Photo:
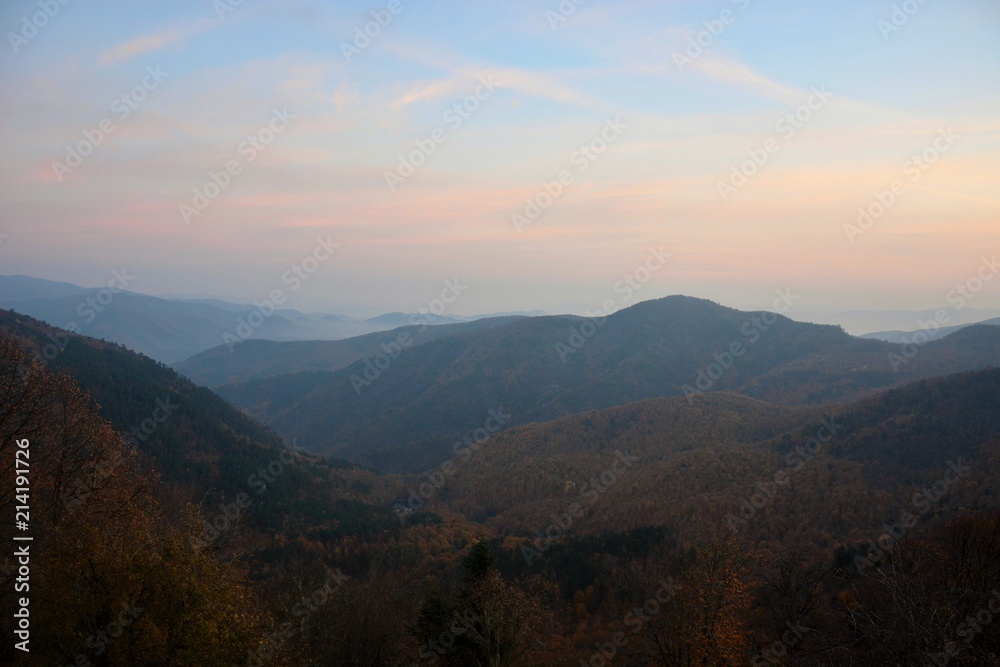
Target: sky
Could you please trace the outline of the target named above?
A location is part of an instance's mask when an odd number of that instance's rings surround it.
[[[164,3],[5,0],[0,9],[0,146],[0,271],[99,287],[125,266],[133,277],[129,290],[159,295],[206,295],[248,302],[280,293],[290,307],[322,311],[415,312],[448,293],[450,315],[537,309],[553,312],[619,307],[672,294],[688,294],[742,309],[768,309],[778,290],[791,291],[802,311],[944,308],[958,285],[970,289],[967,307],[1000,307],[1000,280],[992,262],[1000,248],[1000,6],[995,0],[661,1],[624,0],[299,2],[291,0],[182,0]]]

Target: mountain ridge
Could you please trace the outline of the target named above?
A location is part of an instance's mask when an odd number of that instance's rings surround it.
[[[800,323],[770,312],[744,313],[706,300],[677,296],[637,304],[600,319],[571,316],[551,316],[521,320],[487,330],[464,332],[409,349],[390,359],[358,361],[337,371],[277,376],[217,388],[223,397],[314,451],[331,453],[400,472],[428,467],[466,432],[478,428],[490,408],[512,412],[511,426],[654,397],[731,390],[773,402],[791,404],[829,403],[855,399],[874,391],[917,379],[1000,364],[1000,330],[973,327],[910,351],[900,345],[852,337],[837,326]],[[416,456],[415,443],[427,452],[422,461],[406,458]],[[903,359],[895,369],[890,354]]]

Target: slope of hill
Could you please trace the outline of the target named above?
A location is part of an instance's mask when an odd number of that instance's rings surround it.
[[[69,283],[39,279],[23,275],[11,275],[9,276],[0,276],[0,301],[4,302],[23,301],[35,299],[44,299],[78,295],[85,293],[87,289]]]
[[[42,322],[10,311],[0,311],[0,336],[17,342],[21,347],[49,359],[48,368],[72,376],[94,399],[101,415],[122,431],[170,486],[190,499],[213,507],[223,500],[229,502],[243,492],[255,499],[250,511],[260,530],[271,531],[292,526],[318,526],[342,523],[356,525],[360,516],[370,528],[398,525],[383,502],[373,505],[352,486],[371,489],[375,478],[370,472],[349,470],[345,463],[320,459],[287,449],[278,435],[246,417],[208,389],[195,385],[166,366],[113,344],[57,331]]]
[[[213,304],[163,299],[124,291],[116,293],[88,290],[81,293],[62,297],[0,302],[0,308],[9,308],[61,328],[76,330],[86,335],[115,342],[165,363],[177,362],[223,343],[225,333],[237,342],[241,337],[239,328],[242,320],[246,335],[259,339],[295,340],[356,335],[373,331],[380,327],[352,322],[320,322],[291,311],[278,311],[264,318],[253,307],[245,306],[223,308]],[[257,322],[257,317],[262,321],[258,327],[249,326],[245,322]]]
[[[864,338],[868,338],[897,343],[904,343],[913,341],[916,335],[920,341],[921,331],[925,334],[929,334],[935,339],[944,337],[968,326],[972,326],[972,324],[961,324],[957,325],[911,331],[893,330],[869,333],[862,336]],[[1000,317],[997,317],[973,324],[989,325],[1000,326]]]
[[[410,321],[410,316],[396,313],[362,322],[342,315],[322,313],[303,313],[292,309],[260,310],[251,305],[231,303],[215,299],[179,299],[155,297],[127,291],[129,277],[127,272],[117,274],[109,289],[87,288],[24,276],[0,276],[0,308],[11,309],[41,320],[51,325],[120,344],[164,363],[175,363],[222,344],[234,344],[244,339],[290,341],[321,340],[337,340],[385,330]],[[452,321],[429,315],[427,321]]]
[[[790,317],[799,321],[840,325],[851,334],[863,337],[870,332],[887,331],[902,331],[915,330],[923,326],[922,322],[933,321],[941,308],[918,310],[857,310],[833,312],[811,312],[797,309]],[[993,318],[1000,317],[1000,308],[980,308],[967,306],[960,309],[950,310],[951,324],[958,325],[974,324]]]
[[[491,329],[461,333],[405,351],[396,358],[368,358],[336,371],[279,376],[218,388],[221,395],[286,436],[297,438],[306,449],[357,459],[382,470],[411,471],[427,468],[446,458],[454,442],[484,426],[491,410],[510,413],[506,426],[544,420],[654,397],[731,389],[762,400],[791,404],[826,403],[853,399],[879,389],[930,376],[1000,364],[1000,329],[977,326],[912,350],[885,342],[851,337],[837,327],[799,323],[774,314],[740,312],[701,299],[670,297],[635,305],[599,321],[567,316],[531,318]]]
[[[666,577],[677,578],[679,596],[665,598],[655,622],[639,626],[673,636],[692,630],[700,638],[706,626],[698,614],[708,596],[733,593],[741,603],[725,616],[744,639],[747,657],[780,636],[789,621],[811,628],[805,659],[842,655],[844,645],[861,654],[856,664],[875,664],[857,646],[858,617],[881,620],[883,608],[870,602],[888,576],[911,576],[891,591],[929,591],[926,603],[897,602],[900,615],[927,608],[939,619],[928,645],[935,649],[955,633],[957,620],[977,611],[1000,580],[995,568],[1000,522],[980,510],[995,507],[1000,489],[1000,369],[924,380],[841,405],[779,405],[725,390],[652,399],[510,428],[485,440],[484,416],[441,467],[404,478],[347,468],[283,449],[277,437],[166,367],[106,342],[64,334],[21,314],[0,312],[0,335],[51,358],[47,365],[79,378],[122,431],[133,431],[135,444],[168,480],[167,494],[202,502],[202,520],[222,519],[240,492],[250,496],[251,529],[211,549],[249,573],[255,599],[265,600],[274,626],[250,637],[251,651],[259,649],[261,636],[276,636],[305,605],[317,573],[343,567],[345,587],[316,605],[308,628],[283,646],[294,664],[373,664],[350,657],[343,644],[420,662],[428,645],[407,635],[430,601],[461,600],[459,564],[475,539],[483,536],[499,557],[501,608],[516,602],[564,655],[550,664],[580,664],[623,628],[636,650],[662,639],[634,633],[627,614],[649,602]],[[640,359],[651,359],[643,318],[602,324],[619,328],[612,346],[592,336],[577,351],[609,366],[596,378],[626,384],[615,368],[624,365],[649,387],[682,354],[711,345],[747,315],[683,300],[675,310],[645,315],[662,349],[658,367],[643,369]],[[407,350],[382,371],[384,380],[409,357],[437,347],[434,357],[412,366],[418,380],[437,359],[440,379],[455,375],[466,390],[479,370],[497,371],[491,350],[507,360],[534,340],[530,321],[518,320],[500,327],[458,333]],[[793,373],[812,392],[815,376],[836,379],[860,357],[904,352],[900,346],[852,339],[833,329],[778,321],[767,332],[792,352]],[[970,327],[943,341],[916,348],[894,377],[973,361],[996,350],[993,327]],[[904,549],[927,559],[863,576],[847,566],[885,531],[899,536]],[[331,373],[309,372],[279,377],[295,395],[323,391]],[[746,362],[760,378],[781,378],[750,357],[749,349],[729,371]],[[510,373],[483,381],[529,391],[532,385]],[[861,371],[861,379],[832,386],[835,394],[867,388],[875,381]],[[889,622],[890,636],[911,639],[927,624],[898,627]],[[558,333],[582,324],[580,318],[543,318]],[[984,592],[945,606],[938,598],[958,589]],[[81,572],[92,563],[73,550],[67,559]],[[763,381],[757,393],[782,393]],[[178,574],[168,556],[161,569]],[[918,664],[916,649],[902,664]],[[415,442],[413,450],[427,452],[427,442]],[[137,545],[146,539],[140,523]]]
[[[419,317],[431,324],[453,324],[461,321],[460,319],[452,317],[429,314],[424,315],[414,314],[409,314],[401,312],[391,312],[364,320],[365,322],[389,328],[396,328],[408,325],[413,322],[415,317]]]
[[[960,508],[996,507],[1000,500],[1000,369],[990,369],[917,382],[848,405],[786,408],[727,393],[708,394],[690,403],[680,397],[662,398],[510,429],[488,440],[476,451],[455,459],[456,469],[439,492],[411,502],[412,510],[455,511],[502,534],[531,535],[543,530],[574,501],[585,509],[573,524],[573,533],[588,535],[662,525],[681,531],[700,522],[735,516],[734,528],[748,528],[758,539],[808,543],[811,548],[829,548],[834,542],[869,539],[907,509],[924,521],[953,515]],[[927,491],[942,479],[949,479],[943,490]]]
[[[249,380],[305,371],[335,371],[367,357],[382,353],[384,349],[398,343],[403,335],[408,347],[422,344],[461,332],[501,326],[520,318],[514,317],[498,317],[481,319],[466,323],[445,324],[432,326],[416,325],[334,341],[277,342],[262,340],[249,340],[234,346],[232,350],[226,345],[213,348],[174,365],[175,369],[200,384],[210,387]]]

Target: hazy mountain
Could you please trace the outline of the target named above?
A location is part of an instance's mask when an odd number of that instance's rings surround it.
[[[430,326],[411,326],[335,341],[278,342],[261,340],[250,340],[237,344],[231,349],[227,346],[220,346],[173,365],[176,369],[199,384],[214,386],[304,371],[335,371],[367,357],[376,355],[404,340],[409,348],[461,332],[501,326],[520,318],[512,317],[498,317],[459,323]]]
[[[27,300],[56,298],[77,295],[85,293],[87,289],[69,283],[44,280],[23,275],[13,275],[9,276],[0,276],[0,302],[27,301]]]
[[[114,294],[94,290],[66,297],[0,303],[0,307],[12,309],[63,329],[76,330],[85,335],[118,343],[157,360],[167,362],[179,361],[223,342],[223,334],[238,336],[239,317],[249,317],[253,309],[246,309],[241,313],[212,305],[168,300],[126,292]],[[281,315],[275,314],[264,320],[258,329],[247,328],[255,337],[287,338],[294,335],[296,325]]]
[[[914,311],[910,310],[859,310],[828,312],[789,311],[788,316],[797,321],[839,325],[851,334],[861,336],[869,332],[888,331],[916,331],[923,327],[923,322],[932,321],[941,308]],[[992,318],[1000,317],[1000,308],[976,308],[970,307],[956,308],[941,305],[949,314],[949,325],[964,325],[977,323]]]
[[[877,332],[866,334],[862,337],[897,343],[903,343],[916,341],[921,342],[925,333],[931,339],[941,338],[970,325],[969,323],[959,325],[934,327],[930,325],[926,328],[912,331],[901,331],[897,330]],[[980,322],[977,324],[1000,326],[1000,316]]]
[[[255,423],[207,389],[197,386],[156,361],[140,356],[119,346],[84,336],[64,334],[38,320],[7,311],[0,311],[0,335],[17,341],[22,347],[36,354],[49,345],[47,366],[52,370],[70,375],[87,391],[98,404],[102,415],[126,433],[152,415],[158,401],[171,405],[169,417],[157,425],[154,438],[138,440],[139,444],[156,443],[145,450],[156,458],[160,469],[174,482],[183,483],[202,481],[210,476],[211,466],[204,460],[205,454],[233,456],[224,449],[245,449],[248,443],[266,450],[283,447],[282,439],[267,428]],[[52,345],[58,343],[57,334],[66,336],[66,346],[55,355]]]
[[[459,319],[468,320],[483,318],[514,317],[540,317],[549,315],[549,313],[543,310],[518,310],[516,311],[504,311],[481,314],[474,317],[464,317]]]
[[[392,324],[354,321],[337,314],[306,314],[288,308],[264,313],[253,306],[229,303],[215,299],[192,300],[165,299],[126,291],[115,285],[111,288],[86,288],[21,276],[0,277],[0,308],[12,309],[64,329],[75,329],[85,335],[118,343],[164,363],[178,362],[228,341],[239,341],[244,338],[282,340],[333,340],[356,336],[390,328]]]
[[[287,449],[280,436],[250,419],[206,388],[198,386],[162,364],[115,345],[83,336],[62,333],[38,320],[7,311],[0,311],[0,336],[14,341],[33,354],[62,340],[66,346],[47,363],[48,369],[69,375],[95,399],[101,415],[127,436],[166,482],[189,499],[215,507],[214,501],[231,500],[237,493],[250,493],[255,501],[251,508],[257,530],[273,530],[281,525],[284,517],[297,512],[296,521],[319,525],[337,517],[341,508],[336,498],[361,498],[357,492],[341,492],[330,480],[332,473],[371,485],[372,473],[347,471],[346,462],[316,459]],[[379,507],[365,509],[351,504],[349,511],[368,518],[371,528],[399,526],[382,502]],[[260,470],[270,467],[274,480],[267,483],[267,494],[259,493]],[[274,475],[275,461],[283,461],[281,474]],[[299,503],[302,497],[313,498],[307,503]],[[295,465],[288,463],[294,455]]]
[[[491,329],[463,332],[391,355],[373,356],[334,372],[314,372],[284,375],[219,388],[220,395],[310,450],[363,460],[379,469],[403,471],[427,468],[443,459],[456,441],[482,427],[492,413],[510,413],[506,426],[544,420],[649,398],[729,389],[760,399],[787,404],[825,403],[855,399],[873,391],[915,379],[1000,364],[1000,328],[972,327],[912,351],[890,343],[851,337],[838,327],[799,323],[773,314],[740,312],[700,299],[677,296],[641,303],[598,321],[563,315],[522,320]]]
[[[459,318],[415,314],[389,313],[365,320],[359,320],[337,313],[306,313],[293,309],[262,310],[252,305],[238,304],[211,298],[162,298],[126,291],[117,283],[111,288],[88,288],[24,276],[0,276],[0,308],[14,310],[63,329],[76,330],[85,335],[118,343],[164,363],[174,364],[221,345],[229,352],[233,344],[246,340],[303,341],[328,341],[339,340],[405,326],[429,324],[437,325],[478,321],[483,317]],[[316,368],[337,368],[324,361],[317,364],[293,364],[283,372]],[[241,374],[226,372],[228,380],[260,377],[260,373]],[[214,376],[212,380],[198,379],[207,383],[226,381]],[[355,360],[364,355],[344,357]]]
[[[410,314],[399,312],[391,312],[364,320],[365,322],[382,326],[393,328],[409,325],[415,322],[434,324],[446,324],[458,322],[462,320],[453,317],[430,314]]]

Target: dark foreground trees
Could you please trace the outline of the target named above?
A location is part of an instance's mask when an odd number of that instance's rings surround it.
[[[437,591],[427,594],[419,611],[414,633],[419,645],[419,658],[429,664],[484,667],[514,667],[518,665],[556,664],[558,650],[553,641],[553,613],[544,603],[549,592],[543,584],[530,590],[504,579],[495,567],[496,559],[485,541],[478,541],[464,559],[465,577],[460,591],[450,600]]]
[[[89,397],[68,378],[53,374],[11,340],[0,339],[0,537],[6,545],[26,545],[30,556],[4,559],[0,606],[4,610],[3,637],[14,637],[11,610],[28,600],[30,652],[19,651],[8,638],[0,644],[0,662],[45,665],[229,665],[241,663],[261,633],[261,614],[238,569],[205,550],[196,540],[203,529],[189,510],[167,508],[157,499],[158,481],[140,469],[135,452],[109,424],[97,416]],[[27,529],[14,528],[15,510],[19,505],[31,505]],[[28,474],[15,475],[16,450],[28,451]],[[14,542],[14,532],[33,540]]]

